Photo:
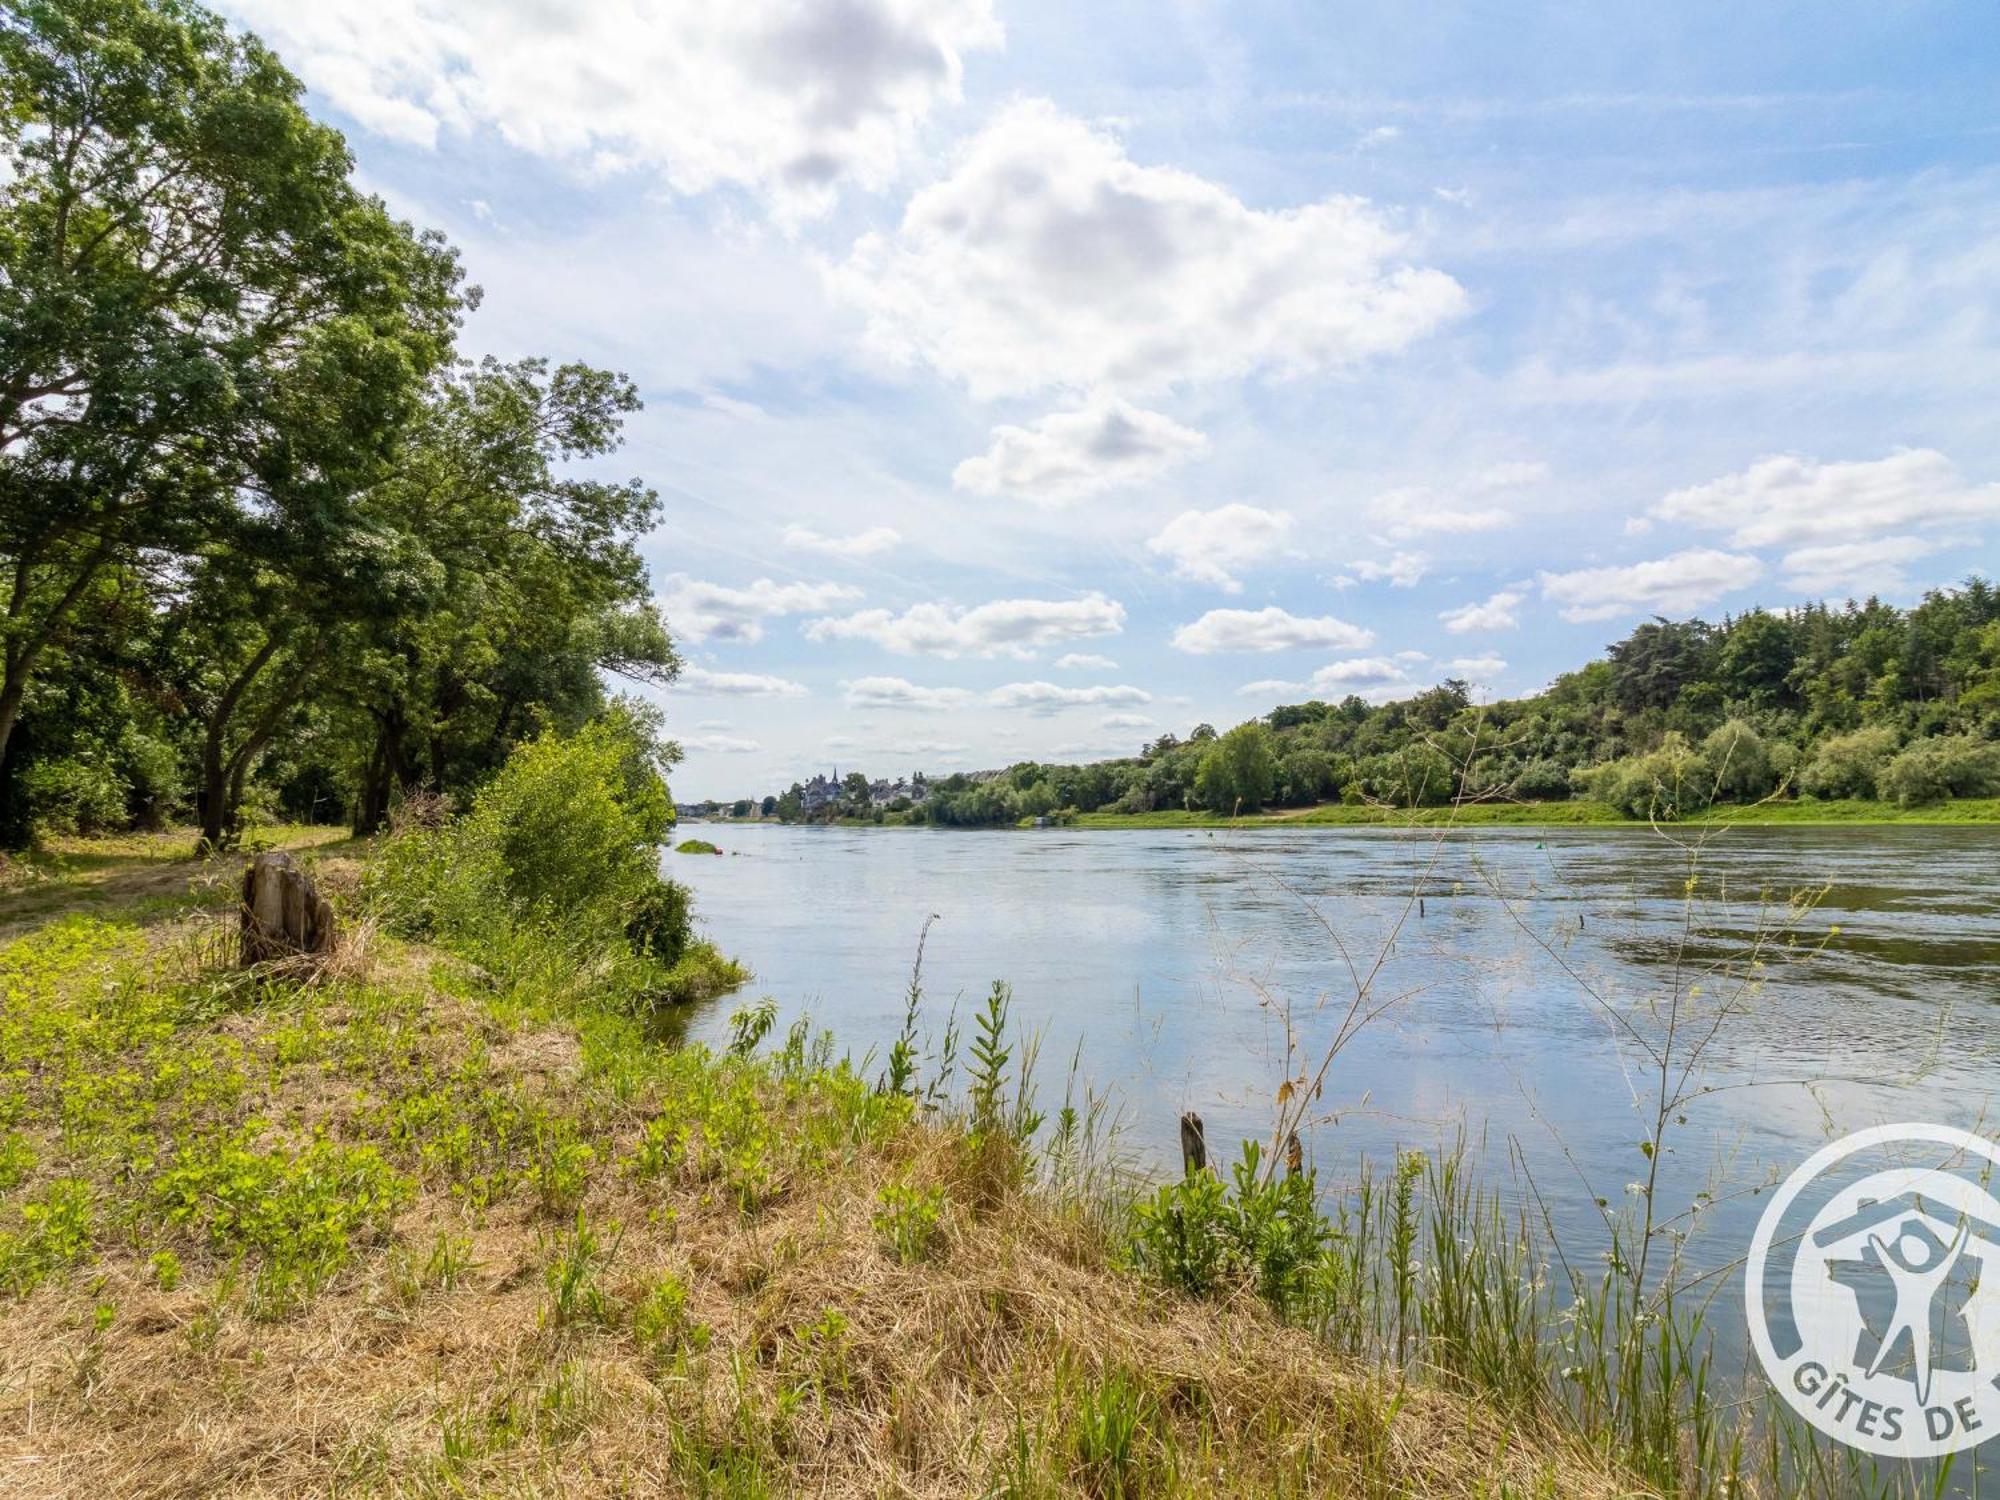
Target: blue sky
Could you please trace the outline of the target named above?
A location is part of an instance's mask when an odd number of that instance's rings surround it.
[[[1533,690],[1655,613],[1707,615],[1873,591],[1900,602],[2000,561],[2000,24],[1989,4],[1051,4],[990,0],[629,0],[575,7],[535,0],[231,0],[224,10],[274,44],[350,138],[364,181],[408,217],[449,233],[487,298],[467,331],[471,351],[584,358],[631,372],[648,402],[609,471],[654,484],[666,518],[644,549],[691,670],[664,702],[686,751],[677,796],[758,794],[836,764],[885,776],[1127,752],[1161,731],[1230,724],[1307,696],[1397,697],[1454,674],[1499,697]]]

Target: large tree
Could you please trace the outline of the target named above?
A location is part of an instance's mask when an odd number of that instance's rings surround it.
[[[216,16],[180,0],[12,0],[0,13],[0,598],[0,788],[10,772],[9,742],[31,682],[105,573],[124,568],[173,582],[187,562],[245,526],[303,526],[302,544],[370,478],[429,373],[448,356],[461,305],[457,260],[439,238],[415,233],[350,184],[351,162],[339,135],[306,115],[299,84],[255,38],[233,35]]]

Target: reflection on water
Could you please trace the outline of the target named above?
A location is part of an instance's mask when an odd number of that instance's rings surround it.
[[[668,856],[669,871],[694,887],[708,934],[749,963],[785,1018],[808,1011],[858,1055],[895,1035],[918,931],[935,912],[924,971],[934,1027],[1003,978],[1013,985],[1017,1018],[1042,1031],[1046,1076],[1080,1050],[1082,1074],[1121,1101],[1129,1146],[1163,1165],[1177,1161],[1176,1115],[1191,1107],[1206,1117],[1212,1150],[1271,1129],[1274,1091],[1286,1073],[1286,1011],[1302,1053],[1316,1061],[1364,974],[1382,958],[1371,998],[1396,1003],[1337,1059],[1307,1146],[1326,1184],[1351,1177],[1361,1159],[1465,1136],[1500,1183],[1513,1148],[1569,1244],[1596,1241],[1599,1197],[1618,1201],[1646,1170],[1639,1144],[1657,1081],[1625,1026],[1657,1038],[1677,973],[1686,992],[1704,965],[1739,953],[1780,922],[1792,892],[1825,889],[1791,945],[1772,936],[1745,1009],[1717,1029],[1691,1103],[1662,1163],[1660,1202],[1671,1210],[1713,1191],[1689,1256],[1720,1272],[1741,1257],[1759,1206],[1752,1193],[1831,1135],[1902,1118],[1981,1128],[2000,1072],[2000,865],[1992,832],[1978,828],[1730,829],[1702,855],[1694,935],[1682,941],[1687,867],[1675,848],[1647,829],[1487,829],[1449,835],[1381,829],[969,832],[748,827],[712,830],[730,857]],[[730,999],[691,1017],[692,1036],[720,1039]],[[1716,1310],[1729,1323],[1740,1315],[1732,1288]]]

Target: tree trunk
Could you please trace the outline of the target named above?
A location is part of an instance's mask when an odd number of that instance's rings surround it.
[[[225,840],[233,833],[234,809],[230,794],[230,767],[224,751],[229,723],[243,696],[279,648],[279,638],[272,634],[225,690],[207,721],[202,753],[202,777],[198,800],[201,829],[200,848],[212,852],[225,848]]]

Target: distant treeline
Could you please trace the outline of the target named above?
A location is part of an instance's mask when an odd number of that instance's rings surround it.
[[[1906,806],[1948,798],[2000,795],[2000,590],[1975,577],[1905,611],[1878,601],[1747,613],[1719,624],[1655,619],[1534,697],[1477,706],[1463,681],[1449,680],[1407,699],[1371,706],[1358,697],[1288,705],[1222,733],[1201,724],[1184,739],[1165,734],[1132,757],[1081,765],[1019,763],[1002,772],[937,778],[908,810],[869,808],[866,796],[831,805],[819,814],[983,827],[1073,812],[1190,809],[1229,814],[1338,801],[1412,807],[1443,805],[1457,799],[1547,801],[1591,797],[1629,816],[1674,818],[1716,802],[1754,802],[1771,796],[1880,799]],[[767,814],[804,816],[795,790],[765,803]]]
[[[304,110],[301,86],[262,45],[195,6],[156,0],[79,4],[35,0],[0,18],[0,698],[0,847],[47,829],[91,831],[194,817],[211,843],[228,844],[250,817],[278,814],[375,828],[407,794],[464,792],[488,780],[521,739],[588,721],[606,705],[603,671],[663,682],[677,662],[633,542],[658,518],[657,498],[642,484],[577,479],[566,466],[611,452],[637,395],[624,376],[576,364],[461,360],[457,330],[478,299],[444,240],[403,223],[355,184],[344,139]]]

